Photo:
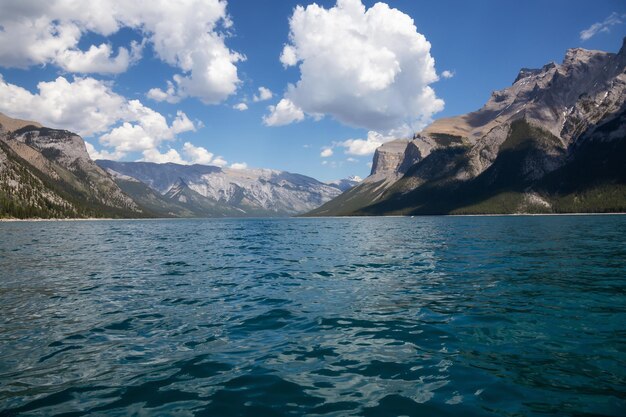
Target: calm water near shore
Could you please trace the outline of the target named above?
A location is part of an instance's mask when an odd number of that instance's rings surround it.
[[[129,416],[281,416],[285,415],[464,416],[626,415],[626,216],[507,216],[487,217],[348,218],[344,219],[232,219],[0,223],[0,416]]]

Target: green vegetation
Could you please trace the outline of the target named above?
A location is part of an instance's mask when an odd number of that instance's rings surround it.
[[[551,199],[552,209],[554,213],[569,213],[573,212],[584,213],[605,213],[626,212],[626,184],[602,184],[565,195],[556,195]]]
[[[429,135],[436,141],[438,145],[448,147],[446,146],[462,145],[466,145],[467,140],[461,136],[441,133],[434,133]]]
[[[383,181],[373,183],[366,183],[360,184],[348,190],[334,199],[303,216],[318,216],[331,215],[336,216],[355,215],[358,210],[363,207],[370,204],[376,189],[382,186]]]
[[[19,156],[4,142],[0,140],[0,154],[6,158],[0,170],[0,218],[76,218],[99,217],[108,218],[145,217],[145,214],[112,207],[105,205],[89,192],[88,183],[83,183],[77,176],[57,165],[52,164],[60,179],[55,179],[37,169]]]
[[[540,147],[542,144],[547,145],[560,145],[560,140],[549,132],[546,131],[538,127],[530,125],[525,119],[520,119],[512,122],[509,134],[500,147],[500,152],[507,151],[515,151],[526,150],[532,147]]]
[[[573,212],[626,212],[626,204],[626,138],[605,141],[598,140],[584,142],[576,149],[575,156],[563,166],[545,176],[535,187],[541,191],[552,196],[551,200],[554,212],[560,213]],[[601,129],[610,129],[617,128],[613,124],[606,124]]]

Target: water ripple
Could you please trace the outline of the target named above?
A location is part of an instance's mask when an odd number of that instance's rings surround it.
[[[455,217],[359,219],[188,220],[0,223],[0,406],[0,416],[152,415],[157,416],[417,415],[458,416],[624,415],[626,400],[626,216],[573,216],[569,217]]]

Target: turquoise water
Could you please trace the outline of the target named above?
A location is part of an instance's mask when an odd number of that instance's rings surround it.
[[[127,416],[280,416],[284,415],[459,416],[626,415],[626,216],[566,216],[562,217],[443,217],[320,219],[112,221],[0,223],[0,416]]]

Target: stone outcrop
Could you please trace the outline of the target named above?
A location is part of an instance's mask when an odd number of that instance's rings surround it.
[[[573,202],[562,210],[621,210],[621,165],[626,166],[626,160],[610,153],[620,150],[626,135],[626,41],[618,53],[578,49],[568,49],[561,64],[550,63],[538,69],[522,69],[510,87],[494,92],[482,109],[466,114],[438,120],[415,135],[411,141],[398,140],[382,145],[376,152],[371,176],[344,195],[313,212],[318,215],[434,213],[446,213],[466,210],[461,206],[487,207],[471,196],[483,195],[486,202],[505,192],[520,196],[518,205],[501,205],[499,209],[489,205],[489,212],[511,212],[537,209],[541,211],[556,210],[547,200],[561,200],[573,190],[580,194],[571,198]],[[560,181],[554,177],[571,171],[573,163],[592,164],[582,152],[604,158],[601,166],[610,168],[587,172],[592,188],[582,189],[573,185],[566,190],[554,185]],[[587,205],[580,203],[583,194],[599,184],[604,184],[619,196],[605,206],[600,197]],[[486,193],[476,191],[477,184],[491,191]],[[544,198],[533,187],[546,193],[556,193]],[[561,180],[561,186],[569,182],[570,178]],[[531,204],[540,200],[547,204]]]

